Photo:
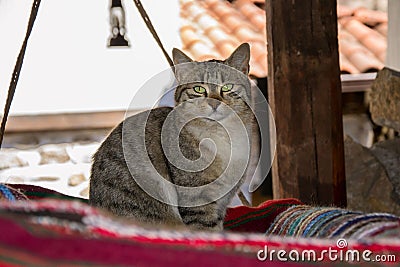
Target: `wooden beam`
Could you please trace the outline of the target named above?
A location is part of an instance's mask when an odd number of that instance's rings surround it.
[[[46,131],[75,130],[113,128],[123,120],[125,115],[125,111],[105,111],[103,112],[73,113],[57,114],[24,115],[16,116],[10,116],[7,123],[6,133]],[[139,110],[135,111],[130,111],[131,115],[141,111]]]
[[[294,197],[309,204],[346,206],[346,200],[341,95],[337,31],[336,1],[305,0],[266,0],[267,24],[268,58],[268,78],[269,100],[275,119],[277,134],[277,147],[275,159],[273,166],[273,186],[274,198]]]
[[[360,74],[342,74],[341,77],[341,81],[342,93],[344,93],[365,92],[370,91],[372,84],[376,77],[376,73],[364,73]]]

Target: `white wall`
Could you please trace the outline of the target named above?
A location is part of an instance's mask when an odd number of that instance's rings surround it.
[[[400,71],[400,16],[399,18],[400,10],[400,0],[389,0],[389,5],[388,14],[389,18],[388,33],[388,42],[387,55],[386,66],[397,71]]]
[[[11,114],[25,114],[92,111],[101,110],[123,110],[127,108],[135,92],[151,77],[168,67],[167,62],[142,20],[132,0],[123,1],[126,13],[128,36],[132,46],[128,49],[109,49],[106,45],[110,32],[108,7],[110,1],[88,0],[53,0],[51,1],[42,1],[37,19],[29,43],[17,90],[12,107]],[[14,64],[24,37],[32,1],[28,0],[0,0],[0,113],[3,108]],[[177,0],[141,0],[168,52],[174,47],[180,47],[179,28],[179,9]],[[154,104],[144,101],[136,107],[141,108]],[[160,94],[163,88],[157,89]]]

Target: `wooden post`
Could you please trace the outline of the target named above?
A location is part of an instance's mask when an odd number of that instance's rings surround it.
[[[337,28],[336,1],[305,0],[266,0],[267,24],[268,58],[268,86],[269,100],[275,119],[277,134],[277,147],[275,159],[273,166],[273,188],[274,198],[282,198],[295,197],[308,204],[346,206],[346,198],[341,97],[341,88],[338,51]]]

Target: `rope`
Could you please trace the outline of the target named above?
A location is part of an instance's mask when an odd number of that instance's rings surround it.
[[[24,41],[21,48],[17,59],[9,86],[7,98],[4,109],[4,114],[1,122],[0,131],[0,148],[1,148],[4,135],[5,131],[5,128],[7,121],[11,105],[19,78],[27,46],[28,41],[37,15],[41,0],[34,0],[31,10],[30,16],[28,24],[27,30]]]
[[[147,27],[150,31],[155,40],[161,49],[170,66],[172,67],[174,66],[173,62],[164,47],[155,30],[149,17],[144,9],[142,4],[140,0],[133,0],[137,8],[145,23]]]

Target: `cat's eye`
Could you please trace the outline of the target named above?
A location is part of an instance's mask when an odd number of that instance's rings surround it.
[[[232,90],[233,86],[233,84],[225,84],[225,85],[221,87],[221,91],[223,92],[227,92],[231,90]]]
[[[204,94],[206,91],[206,89],[204,87],[200,86],[194,86],[193,89],[196,93]]]

